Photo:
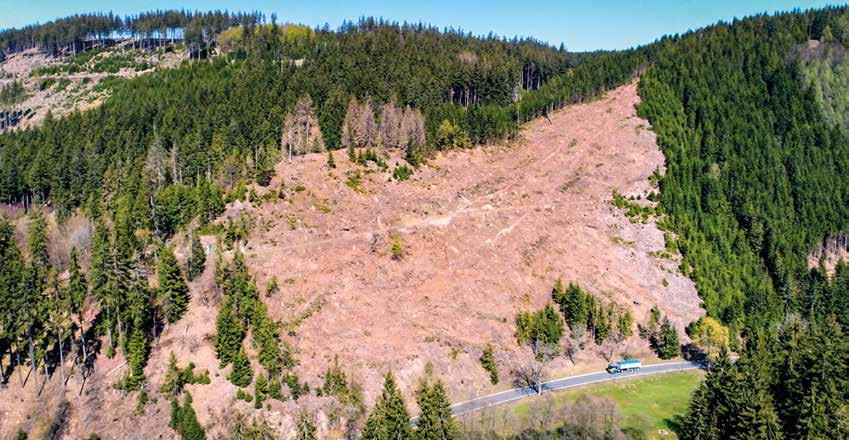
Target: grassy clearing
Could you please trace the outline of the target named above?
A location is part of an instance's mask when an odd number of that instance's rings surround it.
[[[564,410],[566,403],[572,402],[583,396],[610,399],[616,403],[622,416],[622,427],[625,432],[634,434],[643,433],[634,437],[674,439],[673,427],[677,416],[685,414],[691,395],[703,379],[703,372],[681,372],[649,376],[643,378],[629,379],[592,386],[556,392],[544,397],[551,402],[546,405],[555,415]],[[534,411],[539,411],[540,405],[537,398],[530,398],[500,407],[496,410],[502,413],[499,417],[515,421],[510,430],[501,434],[509,436],[518,433],[511,430],[534,425]]]

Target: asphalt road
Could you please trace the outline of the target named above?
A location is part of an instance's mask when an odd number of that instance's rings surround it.
[[[563,378],[545,382],[540,387],[541,393],[548,392],[613,380],[680,371],[705,368],[702,363],[685,361],[683,362],[666,363],[642,366],[641,370],[616,374],[610,374],[605,371]],[[502,404],[537,394],[536,390],[530,387],[517,388],[477,398],[452,405],[452,412],[455,416],[480,410],[484,408]]]

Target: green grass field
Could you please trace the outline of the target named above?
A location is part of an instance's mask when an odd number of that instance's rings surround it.
[[[642,378],[630,379],[555,392],[547,397],[552,400],[555,413],[563,407],[566,402],[574,401],[584,395],[599,398],[608,398],[616,403],[622,416],[622,428],[627,433],[642,433],[648,438],[675,438],[673,427],[676,417],[683,416],[686,411],[691,395],[701,382],[704,376],[703,372],[682,372],[655,375]],[[530,412],[534,406],[533,398],[502,406],[498,411],[509,411],[520,422],[517,426],[528,426],[527,422],[531,417]],[[503,432],[508,436],[516,432]]]

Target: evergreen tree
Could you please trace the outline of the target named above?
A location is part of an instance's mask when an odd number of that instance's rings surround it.
[[[783,347],[778,356],[781,362],[777,370],[778,382],[781,386],[776,387],[776,404],[780,420],[784,421],[784,432],[790,438],[833,438],[845,430],[845,417],[843,413],[849,392],[849,370],[849,347],[842,331],[834,319],[828,318],[821,323],[811,324],[811,328],[806,328],[800,323],[793,324],[785,336]]]
[[[85,300],[88,292],[88,286],[86,278],[79,265],[77,250],[73,248],[70,255],[69,275],[68,286],[68,293],[71,305],[71,311],[79,316],[80,323],[83,319],[82,314]]]
[[[169,426],[176,430],[183,440],[203,440],[206,438],[204,429],[197,419],[195,411],[192,405],[192,397],[190,393],[186,391],[182,407],[177,403],[176,399],[172,399],[172,411]]]
[[[220,363],[221,368],[226,367],[239,353],[245,334],[245,330],[241,322],[237,319],[231,305],[232,300],[226,296],[220,307],[216,323],[216,329],[215,350]]]
[[[137,319],[133,324],[129,341],[127,345],[127,355],[130,368],[128,376],[125,377],[120,387],[126,390],[137,390],[144,381],[144,368],[146,364],[148,352],[148,342],[141,319]]]
[[[191,251],[187,266],[187,274],[189,279],[193,280],[204,272],[206,264],[206,254],[202,243],[199,236],[195,232],[191,234]]]
[[[42,211],[38,209],[35,209],[30,212],[28,235],[29,257],[30,263],[39,274],[40,277],[45,277],[50,264],[49,260],[48,247],[47,225],[45,217]]]
[[[328,149],[327,167],[330,169],[335,169],[336,165],[333,154],[333,150]]]
[[[480,358],[480,361],[483,367],[490,375],[490,380],[493,385],[497,384],[499,381],[499,377],[497,367],[493,353],[493,349],[491,344],[487,344],[484,349],[482,354]]]
[[[169,422],[169,427],[179,432],[182,428],[182,421],[181,408],[179,403],[176,397],[172,397],[171,402],[171,410]]]
[[[399,389],[396,386],[391,371],[386,375],[382,393],[367,420],[363,434],[363,440],[396,440],[412,438],[413,433],[409,421],[409,416]]]
[[[268,317],[267,308],[262,302],[257,299],[254,308],[254,315],[251,323],[253,335],[253,345],[258,351],[258,359],[260,363],[268,372],[272,376],[277,376],[282,370],[283,366],[281,361],[282,355],[279,338],[277,324]]]
[[[422,440],[440,440],[459,439],[459,429],[451,413],[451,405],[441,381],[432,384],[422,381],[417,392],[417,402],[420,410],[420,414],[415,433],[415,438]]]
[[[176,394],[182,387],[180,375],[180,370],[177,364],[177,359],[174,353],[171,351],[169,358],[169,364],[164,377],[163,382],[160,388],[160,392],[167,394]]]
[[[189,300],[189,290],[185,279],[179,266],[172,250],[167,247],[163,247],[160,252],[157,268],[158,281],[159,285],[157,294],[163,306],[164,316],[169,323],[173,323],[180,319],[187,309]]]
[[[670,359],[679,355],[681,351],[678,333],[674,326],[671,323],[668,318],[664,318],[657,337],[653,342],[658,355],[662,359]]]
[[[248,387],[251,383],[253,379],[253,371],[249,359],[243,349],[240,349],[233,359],[233,366],[229,378],[234,385],[241,387]]]
[[[269,390],[269,384],[267,379],[265,375],[261,373],[258,377],[256,381],[255,388],[255,409],[262,409],[262,404],[267,398]]]

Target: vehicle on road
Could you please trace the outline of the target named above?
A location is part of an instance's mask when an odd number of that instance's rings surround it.
[[[642,366],[640,360],[636,359],[631,359],[627,360],[624,360],[617,362],[610,363],[606,371],[611,374],[617,374],[630,371],[639,371]]]

